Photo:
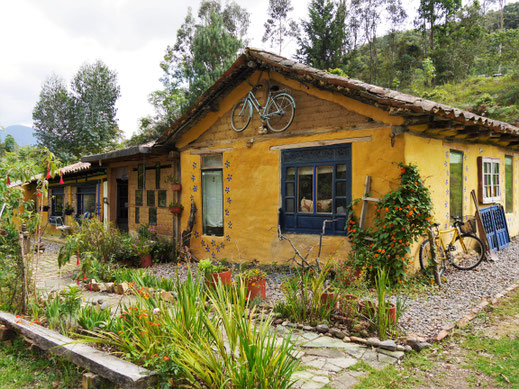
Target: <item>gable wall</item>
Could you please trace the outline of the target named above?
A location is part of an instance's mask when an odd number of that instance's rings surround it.
[[[352,199],[363,196],[366,174],[373,177],[371,196],[381,196],[390,189],[393,179],[398,178],[398,168],[392,163],[403,161],[404,137],[397,138],[393,148],[389,139],[391,134],[390,122],[400,118],[385,117],[386,122],[375,121],[360,114],[358,103],[352,104],[349,110],[350,99],[338,97],[330,93],[295,85],[292,81],[283,79],[284,85],[290,85],[296,100],[296,120],[284,133],[258,135],[259,122],[255,112],[254,120],[243,133],[235,134],[230,125],[230,111],[234,103],[246,93],[249,88],[239,87],[220,103],[220,107],[227,107],[226,112],[211,113],[177,142],[177,147],[181,147],[182,191],[182,202],[185,207],[181,222],[182,230],[187,225],[189,205],[192,199],[198,207],[196,222],[191,241],[193,253],[199,258],[211,257],[241,262],[255,260],[265,263],[287,261],[294,254],[288,242],[278,240],[276,230],[278,223],[278,210],[281,206],[281,151],[275,147],[303,143],[315,146],[314,142],[335,140],[352,142]],[[202,219],[200,153],[210,153],[211,149],[223,153],[224,201],[224,237],[202,236]],[[323,241],[323,258],[346,255],[350,247],[345,236],[326,236]],[[318,244],[319,235],[289,234],[298,248],[305,252],[307,248]],[[315,247],[310,258],[315,257],[319,247]],[[364,113],[370,112],[369,107],[362,107]],[[333,101],[322,98],[333,96]],[[378,110],[373,108],[375,117]],[[373,214],[371,205],[369,215]],[[212,114],[212,120],[207,119]]]

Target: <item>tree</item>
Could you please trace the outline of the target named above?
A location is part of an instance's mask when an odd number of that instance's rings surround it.
[[[285,39],[295,38],[298,34],[298,27],[296,22],[288,17],[289,12],[293,11],[293,8],[291,4],[291,0],[269,0],[268,17],[264,25],[265,31],[262,40],[264,42],[270,41],[271,47],[278,46],[280,56],[284,46]]]
[[[420,0],[420,4],[418,11],[417,24],[421,25],[423,33],[426,34],[426,25],[429,24],[429,47],[430,51],[434,51],[434,32],[439,20],[444,19],[444,23],[447,23],[450,19],[461,7],[461,0]]]
[[[39,99],[33,111],[33,122],[39,146],[45,146],[63,161],[70,162],[77,160],[83,155],[101,152],[113,147],[120,136],[120,132],[117,127],[115,103],[120,95],[120,89],[117,83],[117,75],[100,61],[93,64],[85,64],[78,70],[71,83],[71,91],[67,90],[63,80],[55,75],[51,76],[44,82]]]
[[[344,55],[348,46],[346,24],[346,6],[344,1],[337,3],[327,0],[312,0],[308,7],[308,20],[302,20],[301,24],[303,32],[298,38],[298,46],[296,58],[306,64],[321,69],[331,69],[340,67]]]
[[[248,27],[250,23],[249,13],[234,2],[228,3],[223,8],[219,0],[203,0],[200,6],[197,17],[194,17],[190,7],[182,25],[177,32],[177,38],[174,46],[168,46],[163,60],[160,65],[164,73],[160,80],[163,85],[163,89],[152,93],[149,98],[156,110],[156,115],[152,118],[148,118],[152,124],[164,128],[168,126],[190,107],[234,62],[240,50],[244,48]],[[144,127],[149,128],[149,120]]]

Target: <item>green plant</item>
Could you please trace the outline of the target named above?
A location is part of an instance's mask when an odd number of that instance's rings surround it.
[[[84,329],[90,331],[96,331],[94,330],[105,328],[110,326],[111,314],[110,309],[101,310],[100,308],[95,307],[91,305],[88,305],[78,311],[76,315],[76,319],[79,325]]]
[[[376,208],[374,228],[365,229],[361,230],[353,211],[353,203],[350,207],[349,218],[347,227],[348,237],[352,245],[352,249],[368,261],[365,265],[368,278],[372,280],[376,277],[377,269],[385,268],[389,278],[393,283],[401,283],[404,279],[409,270],[409,266],[413,264],[412,260],[406,259],[411,249],[411,244],[425,233],[427,228],[432,223],[432,202],[429,190],[424,184],[415,165],[405,165],[400,162],[400,184],[397,189],[388,193],[381,199]]]
[[[218,273],[223,272],[228,270],[228,267],[222,264],[218,261],[217,261],[213,263],[208,257],[207,259],[200,260],[198,264],[198,270],[200,273],[204,273],[207,277],[208,274],[214,273]]]
[[[289,278],[282,283],[281,287],[285,300],[277,303],[274,309],[283,316],[294,322],[301,323],[309,323],[313,325],[318,324],[318,322],[328,321],[335,308],[335,303],[338,297],[337,295],[330,301],[323,298],[323,294],[331,292],[331,288],[325,284],[332,264],[326,263],[320,272],[316,273],[313,269],[303,272],[298,272],[295,277]]]
[[[244,280],[255,279],[266,279],[267,275],[268,274],[264,271],[256,268],[252,268],[241,272],[238,275],[239,278]]]
[[[377,330],[379,337],[383,340],[387,338],[387,332],[390,326],[391,320],[389,313],[389,303],[387,300],[387,295],[390,288],[390,283],[389,279],[385,270],[379,268],[375,282],[377,294],[378,309],[376,310],[375,317],[375,322]]]
[[[184,207],[181,203],[177,202],[170,202],[169,207],[169,209],[176,208],[180,208],[182,211],[184,208]]]

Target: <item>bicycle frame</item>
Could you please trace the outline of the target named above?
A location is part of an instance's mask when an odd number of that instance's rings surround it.
[[[445,257],[450,260],[450,256],[446,253],[450,252],[449,248],[452,247],[457,238],[459,238],[461,246],[466,251],[466,247],[459,229],[459,227],[453,227],[449,229],[441,231],[436,226],[436,234],[435,238],[437,246],[441,247],[442,252]],[[451,234],[449,233],[453,233],[452,238],[446,248],[442,235]]]
[[[262,120],[268,119],[267,118],[271,115],[266,115],[264,114],[266,109],[269,105],[271,101],[272,100],[273,100],[271,91],[269,92],[267,96],[267,100],[264,106],[261,105],[253,92],[252,88],[248,93],[246,98],[252,105]],[[246,106],[247,105],[244,105],[240,114],[241,115]],[[276,103],[276,107],[279,112],[279,108]]]

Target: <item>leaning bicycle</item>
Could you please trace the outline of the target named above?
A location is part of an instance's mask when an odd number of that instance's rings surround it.
[[[237,132],[241,132],[246,129],[252,119],[253,111],[253,107],[259,115],[262,122],[273,132],[281,132],[287,129],[291,124],[294,118],[296,105],[292,96],[284,89],[276,89],[276,86],[269,89],[267,100],[264,107],[261,105],[253,92],[263,87],[260,83],[251,88],[246,97],[239,100],[234,106],[231,113],[231,126]]]
[[[439,229],[439,223],[432,224],[435,229],[435,240],[437,249],[438,265],[440,276],[445,272],[447,262],[459,270],[471,270],[478,266],[483,260],[485,253],[485,249],[481,240],[475,235],[468,233],[462,233],[461,228],[464,223],[461,218],[455,217],[452,228],[441,231]],[[431,246],[429,238],[420,244],[419,258],[422,271],[429,277],[434,276],[431,267],[432,261]],[[452,234],[452,238],[447,244],[445,239],[447,234]]]

